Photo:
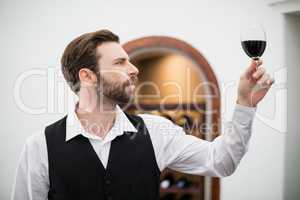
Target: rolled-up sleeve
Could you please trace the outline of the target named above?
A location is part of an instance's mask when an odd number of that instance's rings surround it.
[[[251,135],[252,122],[255,114],[255,108],[243,106],[237,104],[234,111],[232,122],[226,123],[226,127],[223,128],[223,133],[212,141],[207,141],[194,136],[185,134],[184,130],[170,121],[166,119],[152,117],[148,116],[144,117],[146,125],[149,131],[152,141],[158,165],[161,170],[167,167],[171,169],[185,173],[209,176],[223,177],[231,175],[235,170],[245,153],[247,152],[249,140]],[[152,124],[161,124],[159,129]]]

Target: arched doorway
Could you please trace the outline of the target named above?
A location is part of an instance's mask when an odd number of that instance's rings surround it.
[[[130,110],[140,110],[154,114],[163,115],[178,124],[185,126],[189,117],[197,123],[205,126],[200,127],[210,127],[200,130],[186,130],[199,137],[208,140],[214,139],[219,133],[221,129],[219,121],[220,117],[220,95],[218,83],[214,73],[210,65],[200,52],[189,44],[181,40],[174,38],[162,36],[151,36],[129,41],[123,45],[133,63],[139,68],[140,74],[139,78],[141,83],[149,82],[149,85],[145,84],[143,89],[139,90],[139,93],[142,98],[136,98],[133,104],[125,109],[130,112]],[[192,176],[187,175],[188,179],[192,180],[197,186],[184,190],[169,189],[165,190],[161,189],[161,193],[185,193],[193,195],[193,199],[218,200],[220,192],[219,179],[215,178]],[[168,171],[161,174],[163,179],[168,174],[174,175],[175,178],[182,177],[179,173]],[[178,96],[177,86],[184,88]],[[159,90],[159,96],[155,96],[155,88]],[[199,116],[199,109],[204,112]],[[157,87],[151,87],[152,82]],[[148,99],[147,95],[153,97]],[[171,81],[174,84],[167,84]],[[196,96],[200,98],[193,98]],[[164,111],[162,112],[162,105]]]

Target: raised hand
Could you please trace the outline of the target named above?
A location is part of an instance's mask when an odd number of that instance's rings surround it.
[[[274,79],[270,77],[270,75],[266,73],[266,70],[260,65],[262,65],[262,61],[261,60],[255,61],[253,59],[250,65],[247,69],[245,73],[241,76],[239,83],[238,90],[238,96],[237,103],[241,104],[242,105],[254,107],[262,100],[267,93],[269,89],[274,82]]]

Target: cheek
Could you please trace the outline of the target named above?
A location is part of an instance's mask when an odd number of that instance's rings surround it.
[[[105,82],[107,82],[111,84],[116,84],[114,83],[123,84],[127,81],[128,78],[125,73],[119,72],[113,72],[111,73],[106,73],[101,76],[107,81]]]

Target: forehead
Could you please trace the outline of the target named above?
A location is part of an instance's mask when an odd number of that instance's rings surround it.
[[[97,47],[96,52],[97,50],[97,54],[101,56],[100,58],[100,62],[105,62],[112,61],[118,58],[127,58],[128,60],[128,55],[120,44],[116,42],[105,42],[103,43]]]

